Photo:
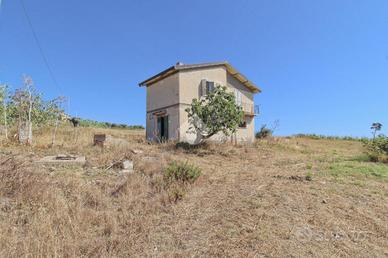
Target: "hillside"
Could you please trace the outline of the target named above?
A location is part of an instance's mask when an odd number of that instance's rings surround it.
[[[2,144],[0,151],[0,257],[43,256],[75,257],[184,256],[263,257],[300,257],[304,256],[327,257],[382,257],[388,255],[388,166],[365,161],[361,143],[356,141],[298,138],[277,138],[259,141],[252,146],[208,145],[201,148],[177,148],[173,143],[159,144],[146,144],[143,131],[113,129],[73,128],[60,128],[56,146],[49,148],[51,131],[43,130],[36,134],[33,147],[25,147],[14,144]],[[186,161],[199,167],[203,174],[192,184],[167,188],[161,183],[166,166],[173,160]],[[87,161],[83,166],[60,166],[35,164],[37,159],[54,154],[76,154],[85,156]],[[111,134],[118,139],[113,146],[103,149],[91,145],[95,132]],[[118,172],[112,164],[123,159],[133,160],[135,173],[127,175]]]

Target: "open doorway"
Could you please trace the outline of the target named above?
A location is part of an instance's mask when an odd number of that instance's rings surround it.
[[[168,140],[168,116],[159,116],[157,119],[157,124],[159,140],[164,141]]]

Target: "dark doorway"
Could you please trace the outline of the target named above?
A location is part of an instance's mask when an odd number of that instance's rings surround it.
[[[158,131],[160,140],[163,141],[168,140],[168,116],[160,116],[159,118],[158,116],[157,123]]]

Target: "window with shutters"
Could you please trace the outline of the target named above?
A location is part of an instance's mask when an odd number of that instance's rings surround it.
[[[214,81],[207,81],[206,79],[202,79],[201,82],[201,96],[205,96],[209,94],[210,92],[214,91],[216,85]]]
[[[207,81],[206,84],[206,93],[208,94],[212,92],[213,90],[214,92],[215,84],[213,81]]]
[[[239,126],[241,128],[246,128],[247,126],[247,125],[246,121],[244,121],[240,123]]]
[[[239,123],[239,128],[247,128],[247,122],[245,119]]]
[[[242,94],[239,90],[235,89],[235,93],[234,91],[235,95],[236,103],[238,106],[242,106]]]

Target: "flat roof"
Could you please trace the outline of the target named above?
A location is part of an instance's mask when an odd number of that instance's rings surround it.
[[[204,63],[198,64],[183,64],[177,63],[176,65],[172,66],[153,76],[139,83],[139,86],[148,86],[157,82],[165,78],[182,70],[197,69],[206,68],[211,67],[222,66],[226,67],[227,71],[234,77],[250,90],[255,93],[261,92],[261,89],[254,84],[250,81],[242,74],[236,69],[227,62],[225,61],[221,62]]]

